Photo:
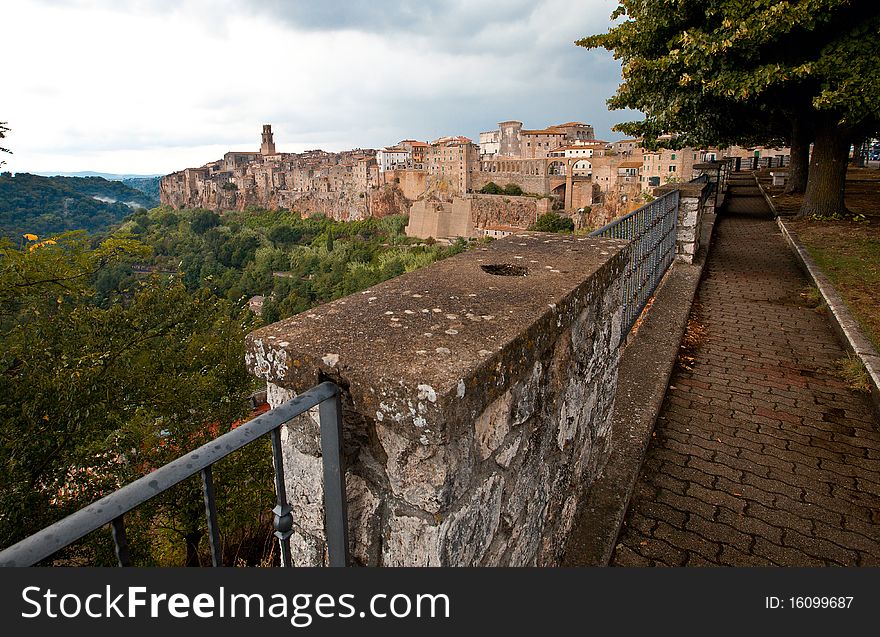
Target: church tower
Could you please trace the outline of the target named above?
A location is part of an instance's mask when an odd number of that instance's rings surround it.
[[[264,124],[262,128],[262,143],[260,149],[261,155],[272,155],[276,153],[273,139],[273,135],[270,124]]]

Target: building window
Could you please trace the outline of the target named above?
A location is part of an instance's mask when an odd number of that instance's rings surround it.
[[[676,160],[676,154],[673,153],[671,156],[671,160]]]
[[[676,172],[676,166],[674,165],[670,165],[669,168],[669,172]]]

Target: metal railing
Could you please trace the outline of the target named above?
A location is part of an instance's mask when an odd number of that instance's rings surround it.
[[[341,457],[342,420],[338,386],[329,382],[324,382],[185,455],[142,477],[31,536],[0,552],[0,566],[32,566],[90,533],[110,524],[119,566],[130,566],[129,548],[126,536],[124,516],[138,506],[198,473],[201,478],[211,556],[213,566],[221,566],[221,549],[211,466],[225,457],[267,434],[271,436],[276,498],[276,505],[273,509],[275,535],[279,541],[282,566],[291,566],[290,538],[292,534],[293,517],[286,493],[281,443],[281,426],[315,406],[319,408],[320,431],[324,478],[325,526],[330,566],[348,566],[347,518],[344,473]]]
[[[651,202],[591,233],[590,236],[624,239],[632,242],[632,254],[623,275],[622,300],[624,311],[621,342],[625,339],[650,299],[675,256],[679,193],[677,189],[663,195]]]

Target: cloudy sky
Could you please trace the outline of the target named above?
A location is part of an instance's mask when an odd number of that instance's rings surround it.
[[[619,139],[610,126],[634,116],[626,112],[606,112],[605,101],[619,83],[619,66],[606,51],[588,51],[573,45],[575,39],[605,30],[617,0],[211,0],[17,0],[3,6],[3,30],[5,57],[0,94],[0,118],[12,129],[2,144],[14,151],[4,169],[15,171],[98,171],[118,173],[165,173],[210,162],[229,150],[257,150],[262,123],[272,123],[277,149],[291,153],[313,148],[331,150],[388,145],[406,137],[427,140],[451,133],[473,137],[507,119],[519,119],[532,128],[574,120],[592,123],[601,139]]]

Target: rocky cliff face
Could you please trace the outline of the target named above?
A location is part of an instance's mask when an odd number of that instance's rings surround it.
[[[242,211],[250,207],[272,210],[284,208],[306,214],[320,213],[337,220],[356,220],[372,217],[383,217],[396,214],[408,214],[410,203],[394,183],[362,192],[343,191],[329,192],[303,192],[291,190],[268,189],[253,185],[243,187],[219,186],[215,181],[195,179],[183,173],[176,173],[163,178],[160,185],[161,203],[176,208],[204,208],[214,210],[233,210]]]

